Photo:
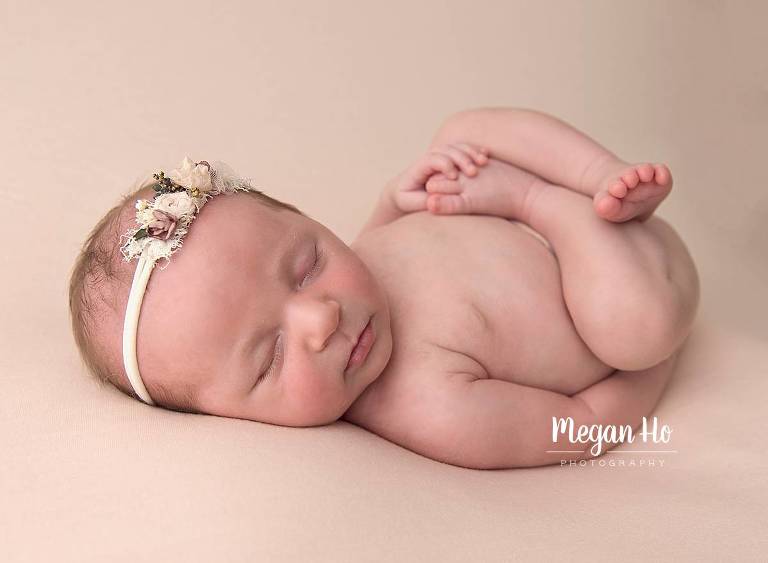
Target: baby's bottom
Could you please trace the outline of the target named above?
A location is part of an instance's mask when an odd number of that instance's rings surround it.
[[[690,331],[699,299],[699,281],[694,264],[683,242],[669,224],[654,215],[644,222],[633,220],[622,223],[612,223],[597,216],[594,211],[592,199],[584,195],[539,179],[533,185],[520,219],[542,234],[549,242],[559,262],[565,302],[577,330],[584,342],[601,361],[619,370],[628,371],[642,370],[655,366],[671,356],[681,345]]]

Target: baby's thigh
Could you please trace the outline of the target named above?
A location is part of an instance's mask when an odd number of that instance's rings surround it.
[[[657,216],[652,216],[643,224],[658,246],[659,251],[665,254],[667,268],[666,275],[672,285],[675,295],[676,312],[682,325],[689,325],[692,321],[698,305],[700,290],[699,278],[695,264],[686,246],[679,235],[669,223]]]
[[[627,231],[633,242],[641,264],[654,264],[637,274],[643,277],[640,291],[627,295],[623,299],[634,299],[633,305],[624,317],[628,322],[621,324],[604,336],[609,341],[614,337],[628,343],[631,347],[620,353],[615,344],[608,345],[612,355],[608,362],[615,367],[626,370],[643,369],[658,363],[680,347],[685,341],[691,329],[699,301],[699,280],[695,265],[683,241],[674,229],[664,220],[655,215],[644,222],[629,222]],[[598,349],[591,343],[592,350]],[[616,288],[620,296],[621,288]]]

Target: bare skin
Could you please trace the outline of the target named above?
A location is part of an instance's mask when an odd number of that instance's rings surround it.
[[[391,306],[395,347],[388,368],[344,417],[406,447],[444,461],[475,468],[549,464],[544,444],[499,460],[491,456],[504,445],[487,444],[488,454],[469,455],[469,446],[454,451],[414,429],[429,427],[434,413],[428,400],[438,396],[443,409],[452,403],[436,389],[455,389],[457,405],[485,402],[476,412],[493,412],[494,400],[506,393],[514,393],[525,407],[555,416],[562,411],[607,424],[635,424],[653,408],[672,374],[675,355],[688,334],[698,299],[698,280],[690,256],[675,232],[660,218],[613,223],[597,216],[587,195],[555,185],[510,164],[492,158],[471,176],[461,173],[457,179],[472,194],[503,191],[505,206],[492,205],[517,222],[500,222],[488,213],[415,213],[361,236],[353,247],[384,284]],[[468,384],[492,380],[505,382],[510,386],[473,392]],[[533,429],[522,423],[509,425],[544,438],[544,421]],[[520,228],[525,222],[546,238],[550,249]],[[512,395],[499,409],[512,417]],[[503,417],[487,422],[503,429]],[[482,440],[484,435],[467,437],[469,444]],[[557,458],[582,459],[576,454]]]
[[[201,410],[214,414],[293,426],[326,424],[341,417],[426,456],[457,465],[480,468],[532,466],[558,462],[547,454],[547,426],[552,416],[571,416],[578,422],[636,426],[653,409],[673,371],[676,354],[690,330],[698,300],[698,276],[684,244],[668,224],[652,214],[672,185],[664,168],[629,166],[587,137],[555,120],[524,112],[483,112],[477,120],[452,122],[439,136],[442,153],[430,152],[388,187],[375,213],[349,248],[314,220],[229,197],[213,201],[203,210],[173,266],[152,276],[139,331],[139,364],[145,377],[199,381]],[[367,359],[348,375],[343,367],[359,330],[368,316],[375,315],[376,339]],[[480,145],[474,136],[493,141],[485,156],[466,147]],[[186,328],[181,338],[166,339],[180,323]],[[324,251],[324,258],[313,265],[314,244]],[[505,118],[516,125],[517,137],[503,127]],[[276,278],[281,257],[286,257],[284,275]]]
[[[444,174],[436,174],[425,188],[434,195],[428,204],[437,213],[484,213],[492,206],[499,209],[497,185],[503,185],[504,215],[532,227],[552,245],[562,271],[564,297],[579,332],[592,349],[611,365],[619,369],[646,368],[641,344],[645,341],[652,350],[663,350],[667,356],[680,344],[680,335],[671,338],[662,328],[674,330],[691,322],[698,296],[697,280],[693,263],[685,247],[668,224],[658,218],[610,223],[587,210],[589,200],[577,191],[553,184],[510,164],[492,158],[477,178],[464,175],[454,181],[446,181]],[[617,184],[615,169],[622,166],[614,162],[590,177],[588,192],[602,193],[602,186]],[[661,202],[650,183],[639,194],[632,211],[647,214]],[[672,325],[664,327],[669,310],[680,315]],[[633,335],[641,316],[646,318],[642,325],[649,331]],[[633,360],[626,355],[631,348],[638,357]],[[625,332],[618,323],[626,323]],[[643,200],[642,194],[654,196]],[[621,209],[630,210],[626,202]],[[451,196],[442,190],[453,190]]]
[[[647,220],[670,192],[673,184],[672,176],[667,166],[660,163],[651,163],[629,164],[608,159],[606,163],[594,172],[600,180],[588,182],[588,186],[595,186],[597,190],[593,197],[594,209],[598,216],[613,222],[623,222],[635,218],[640,221]]]
[[[647,220],[672,189],[672,176],[667,166],[661,163],[629,163],[623,160],[588,136],[558,118],[538,111],[513,108],[484,108],[480,110],[462,112],[446,123],[433,140],[432,148],[439,144],[462,143],[489,148],[495,158],[514,165],[553,184],[562,186],[592,198],[596,215],[613,222],[624,222],[632,219]],[[438,174],[431,179],[433,191],[448,194],[457,194],[457,183],[448,181],[444,174]],[[472,212],[457,198],[445,198],[446,212]],[[442,212],[435,203],[430,201],[430,212]],[[465,169],[465,175],[472,177]],[[435,182],[442,184],[439,189]]]
[[[393,355],[385,371],[343,418],[428,457],[466,467],[489,468],[543,465],[565,459],[583,459],[585,454],[548,454],[546,421],[532,424],[533,417],[571,415],[578,421],[637,425],[654,407],[673,372],[675,352],[688,333],[694,308],[693,289],[678,292],[676,284],[691,276],[687,253],[676,234],[660,219],[615,225],[596,217],[588,198],[565,188],[543,185],[535,202],[519,196],[518,218],[527,218],[549,241],[552,251],[517,224],[484,214],[442,216],[417,212],[360,236],[352,246],[384,286],[391,306]],[[473,180],[480,182],[484,173],[495,179],[508,172],[507,194],[526,192],[525,172],[509,165],[491,161]],[[435,418],[448,411],[452,418],[435,427]],[[676,307],[667,310],[650,306],[665,300]],[[511,443],[489,441],[489,436],[508,436]],[[663,272],[671,262],[674,284]],[[593,292],[589,280],[600,282]],[[615,316],[605,316],[600,311],[616,312]],[[513,439],[515,431],[525,434]],[[471,424],[462,417],[471,415]]]
[[[566,413],[578,420],[635,427],[652,410],[673,372],[674,364],[695,316],[699,295],[697,271],[683,243],[668,223],[651,215],[671,189],[671,175],[665,165],[628,164],[564,122],[533,112],[485,110],[449,121],[438,133],[430,149],[449,147],[466,152],[460,175],[437,171],[426,183],[427,209],[434,215],[477,218],[444,230],[417,213],[361,235],[356,249],[375,271],[399,270],[402,285],[390,282],[394,319],[429,316],[434,324],[422,326],[406,321],[394,326],[394,334],[433,343],[432,349],[411,345],[390,362],[387,372],[344,417],[436,459],[471,467],[531,466],[551,463],[543,453],[546,437],[532,420]],[[537,244],[529,237],[518,238],[513,230],[495,229],[494,215],[530,225],[545,238],[557,261],[535,260]],[[394,249],[427,245],[425,238],[433,245],[418,255],[424,271],[449,274],[432,280],[408,276],[408,263]],[[483,291],[478,293],[466,275],[484,268]],[[431,300],[407,297],[420,285],[429,286]],[[466,148],[484,146],[496,157],[490,161]],[[386,248],[390,263],[375,259],[375,249]],[[446,409],[454,413],[453,418],[433,423]],[[561,285],[559,298],[549,293],[556,279]],[[543,306],[559,302],[565,305],[567,313]],[[537,285],[541,302],[525,291]],[[548,328],[547,335],[535,333],[539,322]],[[413,374],[425,373],[423,390]],[[453,336],[445,329],[454,326],[465,328]],[[574,348],[577,342],[586,347],[586,356]],[[465,411],[472,424],[458,422]],[[481,325],[467,324],[471,318],[480,318]],[[560,456],[580,460],[583,454]],[[428,376],[443,373],[441,382]],[[512,255],[500,250],[514,248]]]

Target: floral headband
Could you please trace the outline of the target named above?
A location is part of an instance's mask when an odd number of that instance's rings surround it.
[[[151,200],[136,200],[136,221],[138,226],[121,236],[121,251],[126,262],[138,257],[138,263],[130,290],[123,330],[123,357],[126,374],[135,392],[146,404],[155,405],[147,391],[139,372],[136,351],[136,337],[141,306],[150,275],[157,261],[162,258],[166,259],[166,268],[172,254],[181,246],[191,224],[207,201],[217,195],[235,193],[239,191],[257,191],[251,185],[249,180],[237,177],[224,163],[216,163],[214,168],[206,161],[194,162],[185,156],[180,169],[172,170],[167,177],[163,171],[153,175],[155,182],[151,184],[156,196]]]

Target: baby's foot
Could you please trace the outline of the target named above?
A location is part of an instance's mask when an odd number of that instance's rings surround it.
[[[671,173],[666,165],[644,163],[633,165],[623,166],[608,173],[600,184],[601,188],[593,198],[594,208],[598,216],[613,222],[624,222],[635,218],[642,222],[650,217],[658,206],[670,192],[673,183]]]
[[[539,179],[536,175],[504,161],[489,156],[487,163],[478,169],[477,174],[471,177],[461,173],[456,180],[450,180],[441,173],[433,174],[426,183],[425,188],[428,193],[427,210],[434,214],[473,214],[490,215],[525,222],[526,204],[529,192]]]

